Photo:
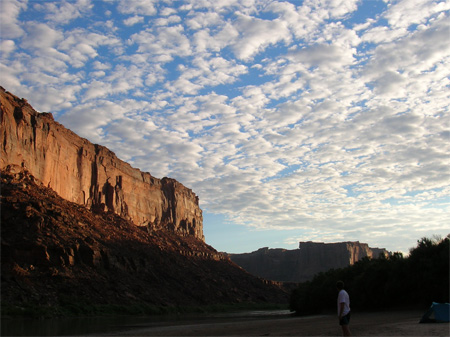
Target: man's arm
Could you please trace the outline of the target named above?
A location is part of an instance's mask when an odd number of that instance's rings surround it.
[[[345,306],[345,303],[343,302],[341,302],[339,308],[339,320],[342,319],[343,314]]]

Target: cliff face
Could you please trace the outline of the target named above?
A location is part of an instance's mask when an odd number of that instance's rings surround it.
[[[199,206],[198,198],[192,191],[173,179],[166,178],[158,179],[129,165],[116,157],[114,153],[102,146],[90,143],[55,121],[51,113],[38,113],[24,99],[20,99],[0,87],[0,106],[1,128],[0,141],[1,147],[0,170],[13,164],[27,169],[32,175],[59,194],[62,198],[85,206],[89,209],[111,211],[139,226],[145,226],[152,230],[166,228],[182,236],[193,236],[204,241],[202,212]]]
[[[390,254],[384,249],[374,248],[370,248],[367,244],[358,242],[325,243],[315,242],[300,242],[299,249],[294,250],[262,248],[252,253],[236,254],[229,254],[231,260],[253,275],[259,276],[269,280],[291,282],[303,282],[312,279],[317,273],[326,271],[330,269],[346,267],[355,263],[365,257],[373,258],[377,258],[381,255],[387,256]]]

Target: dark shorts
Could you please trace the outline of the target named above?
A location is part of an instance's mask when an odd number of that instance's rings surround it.
[[[349,313],[341,318],[339,322],[340,325],[349,325],[350,319],[350,311]]]

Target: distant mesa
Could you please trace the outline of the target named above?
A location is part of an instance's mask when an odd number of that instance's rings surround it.
[[[229,254],[231,260],[248,272],[254,275],[268,280],[286,282],[302,282],[310,280],[318,273],[333,269],[346,267],[355,263],[365,257],[371,258],[386,257],[392,254],[383,248],[370,248],[367,243],[353,242],[327,243],[319,242],[308,242],[299,242],[299,249],[292,250],[282,249],[270,249],[266,247],[250,253],[236,254]]]

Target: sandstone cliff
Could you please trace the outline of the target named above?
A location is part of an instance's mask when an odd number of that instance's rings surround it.
[[[387,256],[390,254],[385,249],[375,248],[370,248],[367,244],[358,242],[325,243],[317,242],[300,242],[299,249],[294,250],[262,248],[252,253],[236,254],[229,254],[231,260],[253,275],[259,276],[269,280],[289,282],[303,282],[312,279],[317,273],[326,271],[330,269],[342,268],[351,265],[365,257],[372,258],[377,258],[381,255]]]
[[[146,226],[151,230],[165,228],[183,236],[193,236],[204,241],[202,212],[199,206],[198,197],[190,190],[175,180],[167,178],[158,179],[129,165],[116,157],[114,153],[102,146],[90,143],[55,121],[51,113],[38,113],[24,99],[20,99],[0,87],[0,110],[1,126],[0,139],[1,149],[0,170],[13,164],[27,169],[32,175],[59,194],[62,198],[85,206],[90,209],[111,211],[139,226]]]

